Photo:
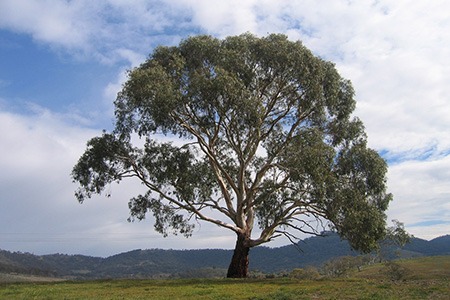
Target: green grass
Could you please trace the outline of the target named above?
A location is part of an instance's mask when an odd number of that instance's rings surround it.
[[[360,272],[351,273],[348,278],[309,280],[301,280],[290,278],[258,279],[195,279],[173,280],[114,280],[32,283],[6,283],[0,284],[0,299],[171,299],[215,299],[219,300],[232,299],[264,300],[269,299],[279,300],[300,299],[450,299],[450,256],[401,261],[396,262],[407,271],[400,280],[392,280],[389,276],[389,269],[384,265],[377,265],[366,268]]]

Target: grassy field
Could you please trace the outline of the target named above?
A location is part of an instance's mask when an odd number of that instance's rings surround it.
[[[401,261],[397,262],[393,265],[375,265],[359,271],[351,272],[344,278],[309,280],[302,280],[291,278],[257,279],[234,280],[228,279],[153,280],[117,280],[58,282],[38,282],[4,283],[0,284],[0,299],[168,299],[172,300],[179,299],[280,299],[413,299],[450,299],[450,256],[445,257],[435,257]]]

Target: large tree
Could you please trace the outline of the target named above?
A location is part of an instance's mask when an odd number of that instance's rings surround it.
[[[237,233],[237,241],[227,277],[247,277],[249,249],[282,236],[294,242],[299,232],[319,234],[324,226],[331,226],[356,249],[369,252],[385,234],[385,212],[392,197],[386,193],[386,162],[373,150],[369,149],[362,122],[351,115],[355,107],[354,92],[350,82],[339,75],[333,64],[316,57],[299,42],[289,41],[285,35],[271,35],[261,38],[245,34],[222,39],[206,36],[191,37],[172,47],[158,47],[142,65],[129,71],[128,78],[115,102],[115,129],[89,141],[85,152],[73,169],[72,178],[81,185],[75,194],[80,202],[103,191],[107,185],[132,176],[144,184],[148,191],[129,200],[130,218],[142,220],[150,211],[153,215],[156,230],[164,235],[171,233],[190,236],[197,220],[207,221]],[[144,147],[137,147],[133,141],[137,136],[146,141]],[[161,142],[160,134],[171,136],[175,142]]]

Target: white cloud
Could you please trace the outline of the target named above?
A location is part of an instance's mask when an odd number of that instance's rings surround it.
[[[88,18],[77,19],[76,17],[88,17],[79,13],[82,9],[89,9],[88,2],[82,3],[78,1],[67,2],[63,1],[51,1],[47,0],[43,1],[29,0],[15,0],[13,1],[2,1],[0,4],[0,26],[12,29],[13,30],[30,34],[37,40],[47,43],[54,43],[66,47],[84,47],[81,45],[87,45],[88,39],[87,24]]]
[[[213,0],[214,1],[206,0],[197,1],[193,0],[180,0],[177,4],[187,7],[190,11],[192,15],[192,22],[196,25],[202,27],[208,33],[222,37],[239,34],[246,31],[253,32],[257,31],[257,22],[254,10],[259,1],[247,0],[242,1],[236,0],[227,1]]]
[[[118,206],[109,204],[112,209],[99,217],[100,207],[89,206],[82,208],[76,201],[73,195],[75,187],[71,182],[70,175],[71,169],[84,149],[86,140],[99,132],[76,127],[64,122],[64,116],[55,115],[45,110],[28,116],[19,115],[3,111],[0,112],[0,138],[2,142],[0,148],[0,183],[2,210],[2,216],[0,220],[0,234],[2,238],[2,248],[42,253],[55,252],[62,248],[68,251],[76,244],[76,237],[87,232],[99,222],[116,218],[115,214],[125,211]],[[127,211],[126,204],[122,203]]]
[[[426,238],[433,238],[444,234],[448,234],[448,225],[450,222],[450,186],[448,183],[450,176],[450,157],[448,156],[442,158],[425,161],[409,161],[399,164],[390,167],[388,177],[391,184],[390,189],[395,198],[390,207],[389,214],[389,219],[397,219],[405,223],[406,229],[416,236]],[[427,223],[432,222],[428,225],[418,226],[414,224]]]
[[[18,32],[31,35],[36,41],[56,48],[65,50],[80,57],[94,58],[107,63],[114,63],[113,58],[120,58],[116,51],[121,48],[146,52],[161,41],[168,42],[178,41],[181,37],[171,34],[166,34],[164,30],[184,25],[179,19],[179,10],[168,7],[163,1],[134,1],[100,0],[96,1],[84,0],[73,1],[31,0],[5,0],[0,2],[0,28],[4,28]]]

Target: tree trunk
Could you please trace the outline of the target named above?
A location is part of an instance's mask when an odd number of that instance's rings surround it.
[[[230,264],[228,269],[227,276],[229,278],[246,278],[248,274],[248,268],[249,262],[248,257],[250,248],[246,244],[246,236],[242,234],[238,234],[233,256]]]

